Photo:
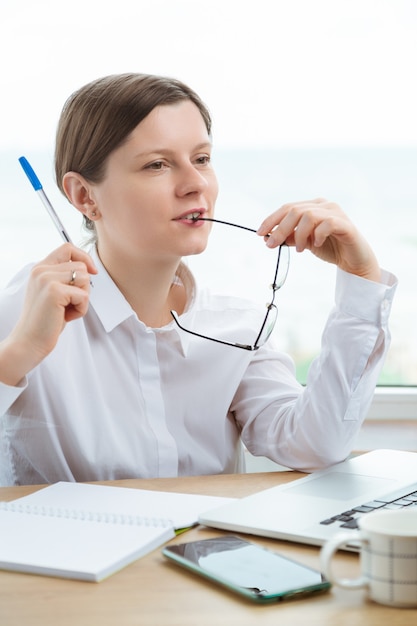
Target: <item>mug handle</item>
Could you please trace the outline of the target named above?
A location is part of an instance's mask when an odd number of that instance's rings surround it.
[[[351,589],[360,589],[368,586],[369,582],[365,576],[360,576],[354,579],[338,578],[334,575],[332,565],[332,557],[339,548],[353,541],[363,543],[367,541],[367,539],[361,531],[356,531],[352,533],[339,533],[325,543],[322,548],[320,556],[322,571],[328,580],[332,583],[341,587]]]

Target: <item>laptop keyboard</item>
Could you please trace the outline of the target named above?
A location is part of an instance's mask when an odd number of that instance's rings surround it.
[[[352,509],[331,517],[320,522],[321,524],[326,525],[335,524],[341,528],[358,529],[358,520],[362,515],[370,513],[376,510],[395,510],[407,508],[417,507],[417,483],[407,486],[406,491],[404,489],[393,491],[370,502],[365,503]]]

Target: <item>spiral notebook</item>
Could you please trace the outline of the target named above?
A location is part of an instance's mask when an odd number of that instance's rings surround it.
[[[13,501],[0,503],[0,569],[98,582],[160,546],[175,536],[175,529],[195,525],[198,515],[214,504],[229,500],[221,497],[141,490],[89,484],[60,482],[42,489],[32,494]]]
[[[172,524],[167,520],[150,520],[140,517],[113,515],[99,515],[87,512],[69,512],[63,509],[28,507],[13,503],[1,503],[0,508],[0,568],[22,572],[33,573],[98,582],[171,539],[175,534]]]

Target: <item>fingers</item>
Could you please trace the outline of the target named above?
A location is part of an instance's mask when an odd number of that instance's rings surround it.
[[[265,219],[258,231],[259,235],[264,236],[267,246],[273,248],[285,243],[296,248],[299,252],[308,249],[319,258],[328,262],[336,264],[345,271],[356,274],[374,281],[378,281],[380,276],[380,269],[375,256],[367,241],[361,235],[351,221],[338,205],[321,198],[313,200],[286,204]]]
[[[59,267],[62,273],[66,272],[69,277],[67,282],[63,275],[60,277],[56,276],[56,279],[63,283],[68,282],[68,285],[84,288],[87,286],[87,282],[92,285],[89,275],[97,273],[97,269],[91,257],[84,251],[68,243],[55,250],[44,259],[39,265],[41,267],[48,266],[55,267]]]
[[[81,262],[71,261],[54,265],[45,262],[39,263],[32,268],[32,275],[33,279],[46,284],[50,284],[56,282],[69,287],[74,287],[88,290],[90,285],[90,275],[86,267],[85,263]],[[39,285],[39,290],[42,288]]]
[[[97,271],[91,259],[85,253],[79,254],[71,252],[71,260],[59,262],[61,258],[69,258],[66,250],[58,249],[44,260],[33,267],[31,274],[30,292],[33,298],[40,302],[48,303],[50,315],[55,310],[56,314],[62,316],[63,325],[67,322],[85,315],[89,302],[89,294],[91,283],[90,274]],[[76,258],[82,258],[78,262]]]
[[[13,371],[8,374],[8,384],[14,384],[39,363],[53,350],[66,323],[84,316],[89,307],[90,274],[96,274],[97,270],[89,255],[71,244],[64,244],[32,268],[29,280],[22,312],[13,330],[7,339],[7,349],[13,356]]]
[[[268,247],[275,247],[284,243],[296,247],[297,251],[301,251],[315,247],[320,247],[331,234],[341,233],[349,222],[344,214],[337,205],[321,198],[313,200],[285,204],[278,210],[266,218],[257,232],[265,237],[269,234],[267,242]]]
[[[42,263],[49,264],[59,264],[67,262],[80,262],[84,263],[88,273],[93,274],[97,274],[97,269],[90,255],[84,251],[69,243],[65,243],[46,257]]]
[[[59,336],[67,322],[77,319],[85,315],[89,307],[90,274],[96,274],[97,270],[91,258],[83,251],[76,248],[71,244],[64,244],[32,268],[31,274],[28,284],[25,301],[21,316],[14,330],[13,340],[21,345],[26,345],[27,354],[32,353],[32,362],[39,361],[51,351],[56,344]]]
[[[332,212],[331,207],[321,209],[305,210],[301,212],[293,211],[285,218],[283,226],[279,228],[284,231],[283,236],[290,240],[290,244],[295,246],[297,251],[301,252],[307,249],[319,248],[331,237],[341,237],[349,232],[348,225],[343,217],[336,212]]]
[[[38,320],[42,318],[42,309],[46,318],[50,320],[51,328],[62,329],[66,322],[81,316],[85,314],[88,308],[90,285],[90,276],[84,263],[72,261],[55,265],[40,263],[33,267],[27,293],[32,309],[40,312]]]
[[[327,201],[320,198],[313,200],[305,200],[298,202],[292,202],[284,205],[266,218],[258,229],[258,235],[265,236],[269,235],[273,236],[273,240],[277,245],[284,243],[285,239],[283,239],[284,233],[287,237],[291,233],[291,229],[295,228],[302,212],[311,207],[315,209]],[[282,226],[281,222],[288,216],[287,220]],[[279,234],[276,230],[280,228]]]

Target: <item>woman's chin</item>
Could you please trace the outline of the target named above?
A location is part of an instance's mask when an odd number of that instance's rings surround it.
[[[184,257],[200,255],[205,249],[205,247],[199,247],[201,248],[196,248],[192,250],[190,250],[186,252],[182,255]]]
[[[184,251],[182,255],[183,256],[191,256],[198,255],[205,251],[207,247],[208,241],[206,240],[204,241],[194,242],[189,244]]]

